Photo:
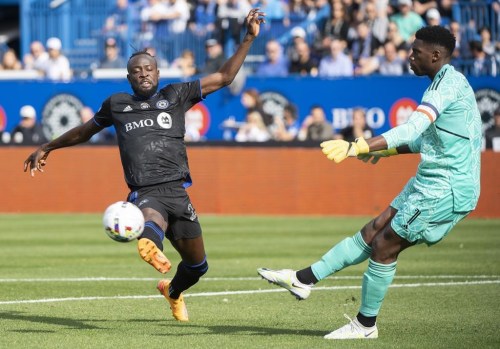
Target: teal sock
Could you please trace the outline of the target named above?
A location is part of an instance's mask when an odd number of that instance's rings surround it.
[[[362,315],[370,317],[371,316],[377,316],[390,284],[391,284],[395,275],[397,261],[390,264],[383,264],[375,262],[370,258],[367,271],[364,274],[362,287],[361,306],[359,311]]]
[[[360,232],[357,232],[354,236],[344,239],[327,252],[322,258],[311,266],[314,275],[319,281],[334,273],[339,271],[348,266],[358,264],[368,259],[371,254],[371,247],[365,243]]]

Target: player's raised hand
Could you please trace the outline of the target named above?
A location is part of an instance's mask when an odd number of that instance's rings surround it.
[[[27,158],[24,163],[24,172],[28,172],[27,171],[29,167],[30,173],[32,177],[35,175],[35,171],[44,172],[42,167],[46,165],[46,160],[49,154],[49,152],[43,150],[41,146]]]
[[[251,10],[250,11],[246,17],[247,29],[247,33],[255,37],[259,36],[260,28],[260,24],[265,23],[265,13],[261,12],[259,8],[255,8]]]
[[[322,149],[322,152],[326,155],[328,159],[339,163],[348,157],[355,157],[360,154],[369,153],[369,147],[364,138],[360,137],[354,142],[349,142],[342,140],[334,140],[322,142],[320,145]]]

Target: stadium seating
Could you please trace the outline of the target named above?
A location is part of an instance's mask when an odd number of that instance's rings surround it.
[[[114,1],[88,0],[21,0],[21,56],[28,52],[30,43],[35,40],[45,41],[48,37],[55,36],[60,38],[63,44],[63,52],[68,56],[76,77],[83,77],[87,76],[92,64],[102,58],[104,35],[102,29],[106,19],[114,5]],[[498,16],[492,9],[488,1],[459,1],[458,10],[454,11],[453,16],[465,25],[473,20],[478,28],[486,26],[491,29],[493,39],[500,40]],[[179,54],[181,49],[191,49],[195,54],[196,63],[202,64],[205,58],[204,43],[207,38],[194,35],[189,30],[172,40],[164,40],[169,35],[157,35],[153,42],[168,61],[172,61]],[[286,44],[290,38],[290,30],[295,25],[300,25],[305,28],[314,28],[314,23],[295,19],[295,23],[287,27],[275,21],[266,26],[264,31],[253,47],[247,60],[247,65],[251,68],[256,64],[264,59],[264,52],[265,42],[271,38],[279,40],[282,44]],[[135,28],[140,28],[137,4],[140,2],[130,2],[128,18],[128,25],[129,29],[127,37],[121,45],[122,55],[128,58],[135,48],[142,48],[145,44],[144,40]],[[467,67],[470,63],[466,61],[457,62]]]

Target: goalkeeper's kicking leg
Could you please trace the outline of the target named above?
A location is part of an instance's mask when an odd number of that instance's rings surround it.
[[[258,269],[258,273],[265,279],[273,283],[288,289],[297,299],[301,300],[305,299],[309,296],[312,286],[325,278],[351,265],[359,264],[369,258],[372,252],[371,244],[375,236],[381,232],[389,223],[397,211],[390,207],[377,217],[372,220],[353,236],[343,240],[331,248],[321,259],[310,266],[295,272],[291,269],[279,270],[272,270],[265,268]]]
[[[296,272],[292,270],[271,270],[264,268],[259,269],[258,273],[265,279],[287,289],[299,299],[305,299],[309,296],[312,286],[327,277],[351,265],[359,264],[369,258],[369,266],[363,277],[362,296],[361,307],[355,319],[348,324],[325,336],[328,339],[373,338],[378,338],[378,330],[376,326],[376,317],[389,286],[392,282],[396,268],[396,260],[399,253],[412,244],[397,235],[390,226],[390,222],[397,212],[394,208],[389,207],[380,215],[371,221],[352,237],[344,239],[327,252],[320,260],[308,267]]]

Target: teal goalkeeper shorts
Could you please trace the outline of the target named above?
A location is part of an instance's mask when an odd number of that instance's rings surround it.
[[[467,216],[470,212],[455,212],[453,209],[453,194],[450,190],[440,197],[431,197],[416,189],[415,185],[415,179],[413,176],[409,181],[399,195],[392,201],[390,206],[398,210],[391,222],[391,226],[398,235],[409,242],[417,244],[424,243],[430,246],[442,240],[458,222]]]

